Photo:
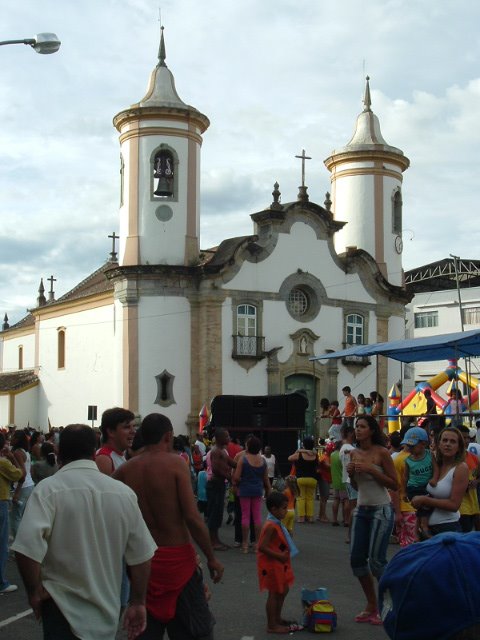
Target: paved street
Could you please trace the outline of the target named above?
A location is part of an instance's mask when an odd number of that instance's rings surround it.
[[[295,541],[301,552],[293,562],[296,581],[286,601],[285,614],[287,618],[300,620],[302,614],[300,600],[301,586],[314,587],[324,586],[328,588],[330,598],[338,612],[338,627],[334,637],[340,640],[373,640],[386,638],[383,628],[353,622],[354,615],[363,609],[364,602],[358,582],[353,577],[349,568],[348,545],[344,542],[346,529],[326,524],[296,524]],[[222,584],[211,587],[213,595],[211,605],[217,621],[215,636],[216,640],[259,640],[277,637],[266,633],[265,615],[264,608],[266,595],[258,592],[254,554],[242,555],[237,548],[221,553],[221,558],[226,568]],[[41,628],[29,613],[24,589],[20,588],[18,593],[0,597],[0,637],[4,640],[38,640],[42,639]],[[11,581],[21,585],[14,561],[9,561],[8,576]],[[233,543],[233,527],[224,525],[221,531],[224,541]],[[396,553],[398,546],[390,546],[390,553]],[[299,637],[311,637],[307,632],[302,632]],[[125,637],[124,633],[119,633],[119,639]]]

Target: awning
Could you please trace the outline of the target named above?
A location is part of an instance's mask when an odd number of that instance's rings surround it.
[[[360,345],[339,351],[316,356],[309,359],[314,361],[353,356],[364,356],[380,355],[407,363],[414,362],[445,360],[480,355],[480,329],[470,331],[437,335],[422,338],[399,340],[371,345]]]

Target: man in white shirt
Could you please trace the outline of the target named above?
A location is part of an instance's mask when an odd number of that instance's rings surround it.
[[[350,506],[348,523],[349,525],[347,543],[350,539],[351,524],[353,511],[356,506],[358,494],[351,484],[349,476],[347,472],[347,466],[350,461],[351,452],[356,448],[353,443],[355,438],[355,428],[351,425],[343,425],[341,431],[343,444],[342,445],[339,452],[339,456],[342,464],[342,482],[344,482]]]
[[[197,445],[202,455],[203,459],[204,461],[207,453],[207,449],[206,446],[204,442],[204,437],[202,432],[198,432],[200,433],[197,433],[197,438],[194,444]]]
[[[278,468],[278,464],[275,456],[271,451],[271,446],[264,446],[264,452],[262,456],[266,463],[267,467],[267,472],[271,486],[273,486],[273,481],[276,475],[280,475]]]
[[[95,437],[91,428],[85,425],[68,425],[60,435],[59,456],[62,466],[56,474],[38,484],[29,500],[15,541],[12,547],[16,554],[17,564],[26,588],[30,604],[37,619],[43,618],[44,640],[59,638],[63,640],[110,640],[115,637],[120,613],[120,590],[123,556],[130,568],[131,586],[131,600],[123,618],[130,640],[136,637],[145,629],[146,621],[145,599],[151,561],[156,545],[145,524],[138,506],[136,495],[129,488],[99,471],[94,461]]]

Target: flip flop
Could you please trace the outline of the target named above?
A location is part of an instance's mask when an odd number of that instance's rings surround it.
[[[288,624],[290,632],[295,632],[304,630],[305,627],[301,624],[295,622]]]
[[[376,625],[378,626],[383,625],[383,622],[381,618],[378,613],[377,613],[370,615],[369,623],[372,625]]]
[[[355,616],[354,620],[358,623],[370,623],[372,617],[377,616],[378,618],[378,613],[376,612],[362,611],[362,612]]]

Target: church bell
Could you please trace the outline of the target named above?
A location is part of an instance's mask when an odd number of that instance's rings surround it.
[[[154,192],[154,196],[165,197],[169,197],[173,195],[173,192],[171,186],[172,180],[165,177],[166,176],[161,176],[158,180],[157,188]]]

